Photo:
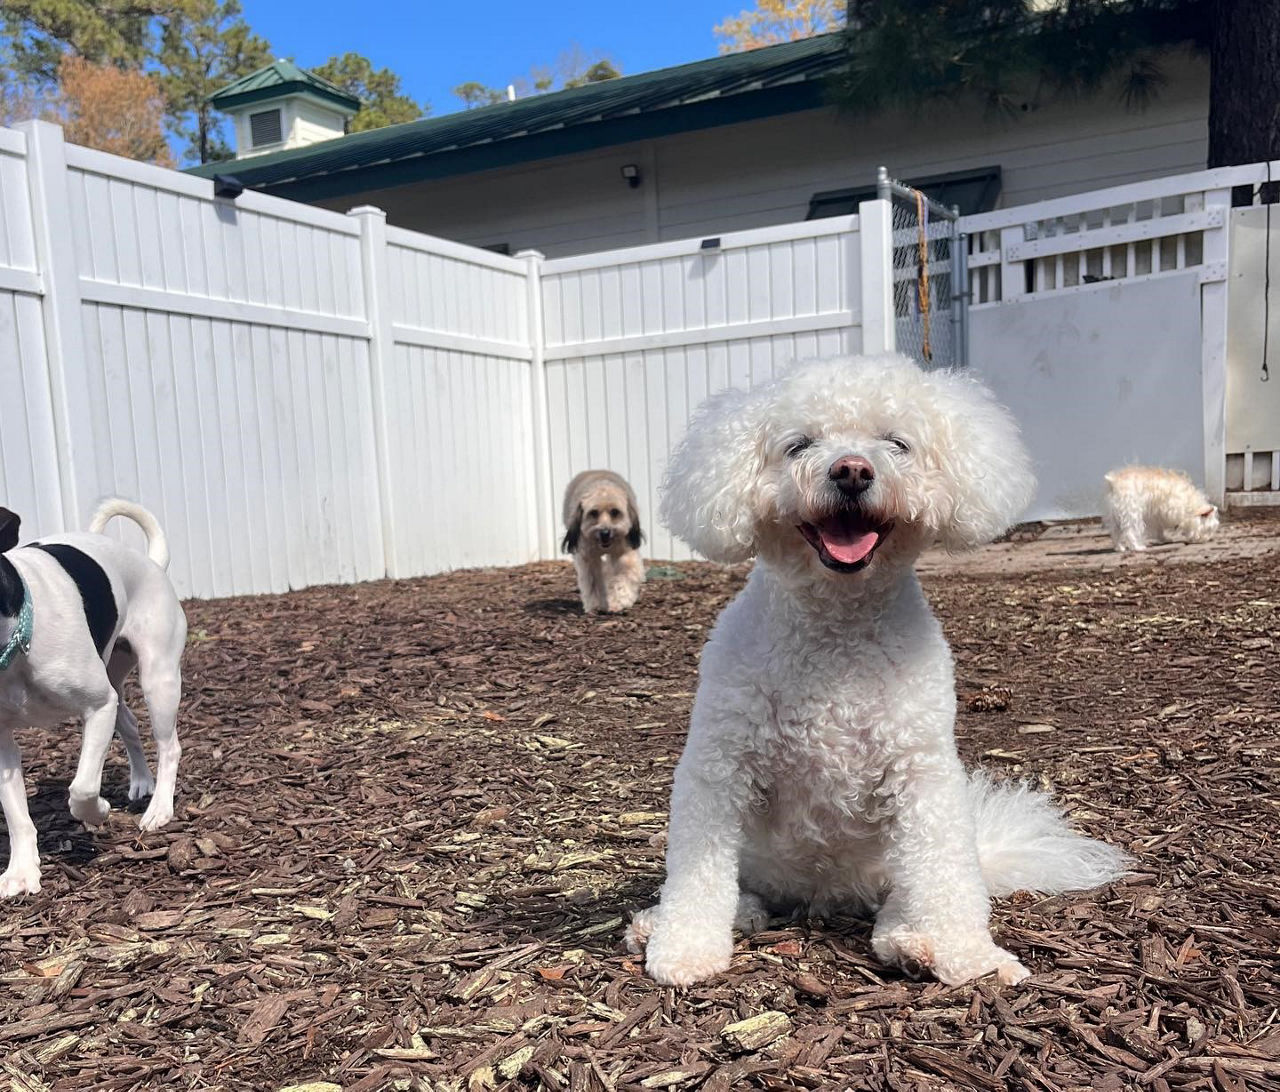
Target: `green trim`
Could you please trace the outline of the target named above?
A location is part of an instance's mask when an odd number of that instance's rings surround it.
[[[292,96],[303,96],[341,109],[353,115],[359,110],[360,101],[350,96],[333,94],[308,83],[294,81],[260,88],[209,101],[221,111],[230,112],[255,103],[277,100]]]
[[[606,119],[587,124],[370,166],[357,165],[329,173],[301,170],[300,175],[277,182],[256,182],[253,159],[226,161],[189,172],[208,175],[232,171],[245,186],[278,196],[305,202],[409,185],[419,181],[468,174],[640,141],[820,108],[825,104],[824,88],[814,80],[617,119]]]
[[[335,198],[372,189],[481,170],[821,106],[828,77],[847,62],[841,36],[832,34],[692,63],[351,135],[310,146],[237,159],[232,169],[247,186],[274,193]],[[218,99],[255,92],[279,74],[261,73],[227,89]],[[226,163],[191,170],[204,177],[229,167]]]
[[[29,589],[24,578],[19,575],[23,590],[23,599],[14,628],[4,648],[0,650],[0,671],[7,669],[18,654],[27,655],[30,649],[33,631],[33,605]]]

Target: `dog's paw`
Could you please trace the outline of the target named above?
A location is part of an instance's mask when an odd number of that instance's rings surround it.
[[[653,979],[663,985],[688,986],[711,977],[727,969],[731,961],[733,946],[731,933],[727,930],[721,935],[713,935],[704,930],[684,931],[660,920],[648,939],[646,957],[646,970]]]
[[[13,863],[0,877],[0,899],[11,898],[26,894],[35,894],[41,890],[39,863],[22,866]]]
[[[634,954],[642,953],[657,923],[658,906],[654,906],[637,912],[633,916],[624,933],[624,943],[628,952]]]
[[[732,928],[747,938],[766,928],[770,917],[769,911],[760,897],[750,892],[742,892],[739,897]]]
[[[946,985],[957,985],[994,973],[1001,984],[1011,985],[1028,978],[1030,973],[1013,954],[999,947],[986,937],[969,944],[944,943],[904,924],[873,935],[872,945],[877,957],[888,964],[897,966],[916,978],[928,972]]]
[[[173,804],[171,800],[154,797],[141,818],[139,825],[141,830],[145,832],[153,831],[163,827],[173,818]]]
[[[131,771],[129,793],[129,801],[135,801],[140,800],[152,795],[155,789],[155,779],[149,770],[144,770],[140,775],[134,775]]]
[[[69,810],[74,818],[88,826],[100,826],[105,822],[111,810],[109,803],[99,796],[79,797],[70,794],[68,802]]]

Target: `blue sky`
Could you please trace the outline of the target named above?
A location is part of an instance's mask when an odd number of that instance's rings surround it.
[[[406,94],[430,102],[434,114],[450,113],[462,105],[451,94],[452,87],[469,80],[502,87],[535,65],[552,64],[560,53],[575,43],[588,53],[606,54],[628,75],[715,55],[713,25],[753,4],[753,0],[594,0],[548,0],[542,4],[507,0],[446,4],[425,0],[374,0],[366,5],[343,0],[242,0],[245,16],[255,32],[267,38],[277,56],[292,56],[302,67],[319,64],[332,55],[352,51],[367,55],[377,67],[389,67],[401,76]]]

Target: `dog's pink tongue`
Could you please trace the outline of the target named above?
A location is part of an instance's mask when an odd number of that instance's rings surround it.
[[[844,564],[854,564],[864,559],[876,546],[880,537],[877,531],[858,531],[844,526],[835,520],[818,526],[819,535],[828,553],[837,561]]]

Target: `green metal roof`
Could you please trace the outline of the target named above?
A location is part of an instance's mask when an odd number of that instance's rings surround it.
[[[824,102],[824,79],[844,64],[841,35],[831,34],[489,106],[353,134],[301,148],[194,168],[192,174],[231,173],[248,187],[302,200],[332,197],[502,166],[546,157],[817,107]]]
[[[326,80],[297,66],[291,61],[283,59],[273,62],[237,80],[208,97],[208,101],[220,110],[230,110],[256,102],[279,98],[289,94],[303,92],[316,96],[352,112],[358,111],[361,104],[359,99]]]

